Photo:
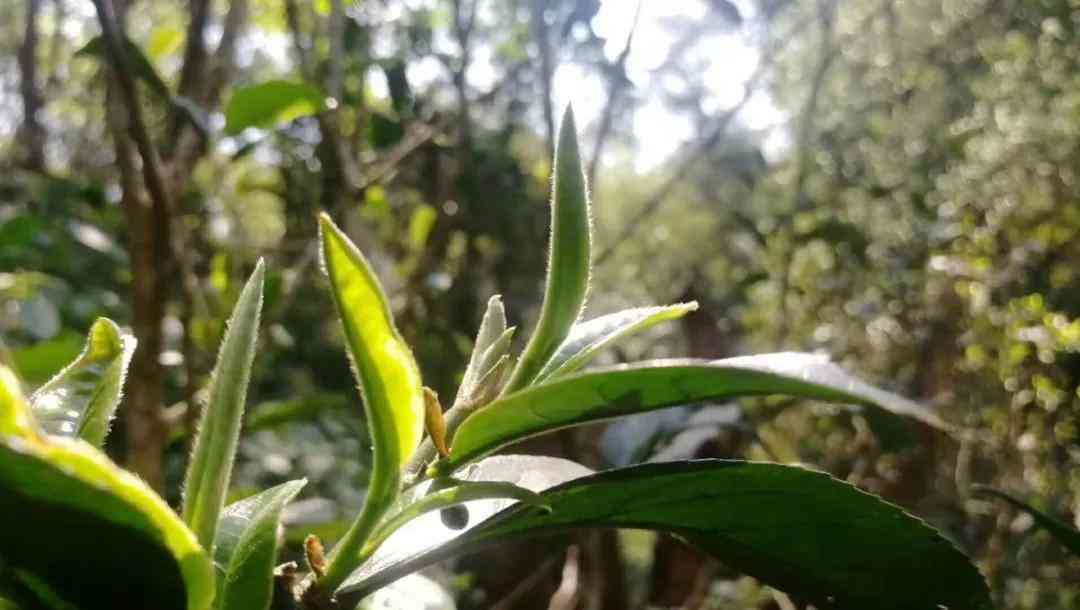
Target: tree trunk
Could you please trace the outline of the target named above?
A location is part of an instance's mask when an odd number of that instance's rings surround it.
[[[20,88],[23,110],[23,120],[20,137],[25,146],[23,165],[31,171],[44,172],[46,165],[45,151],[46,133],[40,117],[44,104],[37,76],[37,51],[39,39],[38,24],[38,16],[41,6],[41,0],[26,0],[26,18],[24,38],[18,52],[18,62],[20,74]]]

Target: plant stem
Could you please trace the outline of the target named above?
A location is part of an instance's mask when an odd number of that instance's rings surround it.
[[[361,552],[366,542],[384,514],[391,505],[393,498],[389,496],[384,498],[373,498],[365,503],[360,515],[335,547],[328,558],[324,575],[316,580],[305,594],[306,599],[309,595],[331,597],[333,593],[358,566],[364,559]]]

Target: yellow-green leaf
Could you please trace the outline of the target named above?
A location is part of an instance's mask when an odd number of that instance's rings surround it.
[[[120,401],[126,372],[136,345],[136,339],[131,335],[123,333],[115,323],[106,318],[100,318],[91,326],[84,349],[77,358],[31,396],[30,401],[35,418],[46,433],[69,437],[77,436],[98,447],[103,445],[111,420]]]
[[[214,579],[211,561],[192,533],[158,495],[134,475],[116,466],[102,453],[82,440],[57,438],[44,440],[0,436],[0,514],[17,517],[0,524],[0,554],[8,566],[24,573],[68,604],[84,609],[129,608],[152,608],[166,610],[208,610],[214,595]]]
[[[233,136],[250,127],[271,128],[294,120],[301,117],[314,115],[325,109],[325,96],[315,87],[307,83],[275,80],[235,89],[225,107],[225,132]]]
[[[331,556],[325,579],[329,586],[338,584],[347,575],[364,539],[397,495],[403,466],[421,441],[424,428],[425,410],[420,373],[412,353],[395,328],[388,303],[373,271],[361,253],[325,213],[320,219],[323,262],[342,323],[349,357],[362,394],[373,447],[372,473],[363,511]]]
[[[14,372],[9,368],[0,363],[0,436],[37,437],[36,425],[31,417],[29,408],[23,395],[20,383]]]

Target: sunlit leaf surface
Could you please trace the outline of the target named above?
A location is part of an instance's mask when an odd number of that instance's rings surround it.
[[[70,437],[77,436],[96,446],[103,445],[111,420],[120,401],[127,369],[137,343],[133,336],[122,333],[115,323],[105,318],[99,318],[91,327],[84,349],[78,357],[32,395],[30,400],[34,416],[46,433]]]
[[[532,435],[577,424],[677,405],[742,396],[781,395],[863,405],[910,417],[939,428],[947,428],[934,414],[916,403],[861,382],[821,355],[801,353],[776,353],[714,361],[692,360],[664,360],[600,369],[553,380],[503,397],[469,416],[458,429],[454,437],[449,466],[456,467],[508,444]]]

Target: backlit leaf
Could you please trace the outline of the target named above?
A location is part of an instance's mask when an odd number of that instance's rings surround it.
[[[27,438],[34,438],[38,436],[37,426],[32,417],[29,406],[23,394],[20,382],[12,370],[0,363],[0,437],[7,436],[15,436]]]
[[[225,107],[225,133],[235,135],[249,127],[269,128],[292,121],[299,118],[316,114],[325,109],[325,96],[315,87],[307,83],[275,80],[235,89]]]
[[[425,412],[420,373],[411,351],[395,328],[387,300],[372,269],[358,249],[325,213],[320,219],[323,264],[326,271],[345,335],[347,352],[362,395],[373,448],[372,471],[362,512],[344,538],[332,552],[324,579],[332,589],[346,577],[364,540],[397,495],[403,467],[423,438]]]
[[[201,417],[184,486],[183,516],[205,548],[212,549],[216,529],[230,480],[233,462],[237,448],[256,344],[263,298],[264,268],[260,260],[238,299],[229,323],[208,388],[208,400]]]
[[[570,373],[580,369],[597,355],[599,351],[627,337],[647,329],[661,322],[677,319],[699,307],[696,302],[665,306],[636,308],[613,313],[574,325],[563,343],[537,376],[536,382]]]
[[[863,383],[818,354],[777,353],[713,361],[695,360],[664,360],[599,369],[552,380],[500,398],[466,418],[454,435],[448,467],[455,468],[513,442],[539,433],[584,423],[671,406],[743,396],[780,395],[863,405],[910,417],[941,429],[949,428],[929,411],[913,402]]]
[[[450,538],[442,546],[420,546],[393,562],[373,563],[358,570],[338,595],[346,600],[360,596],[435,561],[505,541],[590,527],[647,529],[672,532],[747,575],[825,608],[877,608],[887,610],[924,610],[937,608],[987,610],[991,607],[986,584],[973,564],[937,531],[898,508],[826,474],[792,466],[723,460],[640,465],[579,478],[542,492],[553,511],[517,504],[455,536],[436,522],[419,523],[411,540]]]
[[[77,358],[31,396],[30,401],[35,418],[46,433],[68,437],[77,436],[96,446],[102,446],[109,429],[110,422],[120,401],[127,369],[136,346],[136,339],[131,335],[122,333],[117,325],[107,318],[99,318],[90,329],[84,349]]]
[[[0,436],[0,514],[19,517],[5,520],[0,527],[0,555],[6,564],[32,576],[65,602],[82,609],[151,608],[166,610],[208,610],[214,595],[213,572],[210,560],[192,533],[157,494],[134,475],[116,466],[95,448],[81,440],[57,438],[46,441]]]
[[[545,292],[538,323],[504,391],[512,392],[530,384],[566,337],[584,307],[588,289],[591,260],[591,223],[588,194],[579,154],[575,123],[572,111],[568,108],[563,118],[555,157],[551,209],[552,218],[549,257]]]

